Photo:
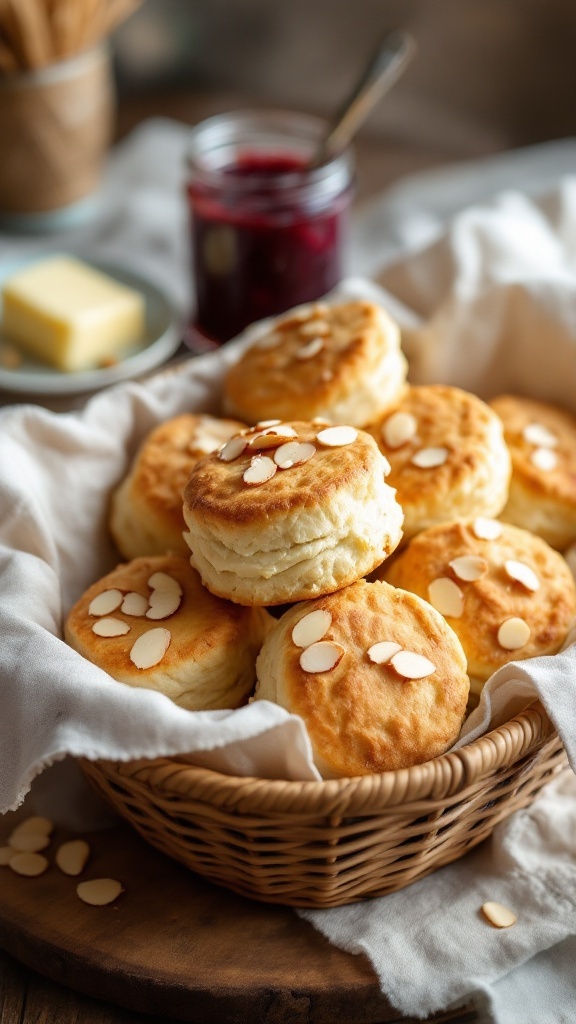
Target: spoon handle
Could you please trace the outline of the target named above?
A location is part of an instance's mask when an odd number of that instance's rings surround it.
[[[396,31],[384,38],[363,73],[332,122],[314,157],[311,166],[318,166],[337,153],[343,150],[378,100],[393,86],[405,69],[416,50],[416,43],[412,36],[404,31]]]

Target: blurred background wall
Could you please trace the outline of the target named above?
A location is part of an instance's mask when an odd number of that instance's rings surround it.
[[[136,104],[138,117],[164,109],[157,95],[174,96],[173,114],[192,120],[183,98],[187,93],[222,97],[216,108],[241,103],[280,105],[329,115],[340,104],[378,38],[388,29],[398,26],[410,28],[419,43],[419,54],[400,83],[372,115],[363,133],[435,153],[437,159],[466,158],[576,133],[576,0],[289,0],[148,0],[115,36],[115,58],[121,102],[125,111]],[[127,130],[136,110],[123,121]]]

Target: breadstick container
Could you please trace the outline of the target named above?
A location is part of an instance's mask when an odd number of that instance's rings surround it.
[[[63,229],[88,219],[95,206],[94,202],[112,135],[114,114],[114,92],[109,52],[105,45],[99,45],[71,58],[36,69],[0,76],[0,224],[5,228],[36,230]]]

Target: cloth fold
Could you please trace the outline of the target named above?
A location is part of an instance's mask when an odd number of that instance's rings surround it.
[[[122,478],[141,438],[160,421],[188,410],[217,412],[222,371],[252,332],[220,352],[191,361],[179,372],[118,386],[93,398],[81,412],[57,416],[33,405],[10,408],[0,414],[0,662],[4,712],[0,720],[0,811],[19,804],[36,772],[65,755],[117,759],[178,754],[223,771],[276,777],[317,778],[303,722],[276,706],[262,701],[235,712],[187,713],[156,692],[123,687],[69,648],[60,640],[63,617],[83,590],[112,567],[116,557],[106,529],[108,492]],[[576,178],[557,175],[576,151],[570,142],[489,163],[463,170],[458,191],[458,169],[419,176],[381,199],[368,218],[360,213],[354,238],[358,270],[379,273],[379,285],[361,278],[345,281],[339,294],[368,296],[388,307],[401,323],[413,381],[450,381],[487,397],[506,387],[576,408]],[[502,1024],[557,1024],[570,1018],[576,992],[561,972],[573,951],[576,932],[574,846],[576,839],[576,779],[570,773],[548,786],[534,806],[499,826],[491,840],[467,857],[395,895],[337,910],[304,913],[333,943],[369,955],[386,994],[402,1013],[424,1016],[475,991],[487,1017]],[[184,244],[186,215],[179,170],[187,136],[184,127],[158,121],[141,129],[119,149],[112,160],[101,220],[68,248],[131,260],[166,285],[182,309],[190,303]],[[539,695],[576,765],[576,645],[560,655],[514,663],[494,675],[462,737],[467,742]],[[523,975],[533,962],[536,976],[555,993],[554,1017],[544,999],[540,1017],[513,1016]],[[518,925],[497,933],[480,917],[479,906],[490,898],[519,911]],[[7,239],[2,259],[27,252],[31,243]],[[524,169],[532,187],[524,194],[510,189]],[[507,191],[485,202],[487,180]],[[475,200],[474,187],[483,203],[458,213],[458,204]],[[394,226],[389,238],[378,238],[378,225]],[[549,971],[546,949],[556,946]]]

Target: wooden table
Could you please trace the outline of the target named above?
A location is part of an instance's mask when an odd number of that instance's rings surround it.
[[[42,976],[46,969],[41,960],[29,960],[26,967],[0,949],[0,1024],[105,1024],[170,1023],[173,1018],[144,1014],[140,1011],[126,1010],[75,991]],[[403,175],[447,162],[449,155],[422,149],[415,144],[411,147],[388,139],[375,139],[363,134],[356,144],[358,183],[358,201],[363,201],[384,188]],[[237,97],[193,96],[182,93],[170,96],[151,96],[124,102],[119,108],[118,131],[119,139],[145,117],[161,114],[192,124],[205,117],[240,105]],[[457,1024],[472,1024],[479,1019],[473,1010],[434,1015],[429,1021]],[[278,1011],[278,1015],[267,1018],[270,1024],[299,1024],[299,1016]],[[386,1024],[401,1020],[392,1014],[386,1016]],[[72,987],[79,984],[78,978],[64,978]],[[354,1019],[347,1019],[345,1024],[364,1024]],[[259,1020],[250,1020],[245,1024],[260,1024]],[[406,1018],[402,1018],[403,1024],[411,1024]],[[214,1024],[223,1024],[215,1019]]]

